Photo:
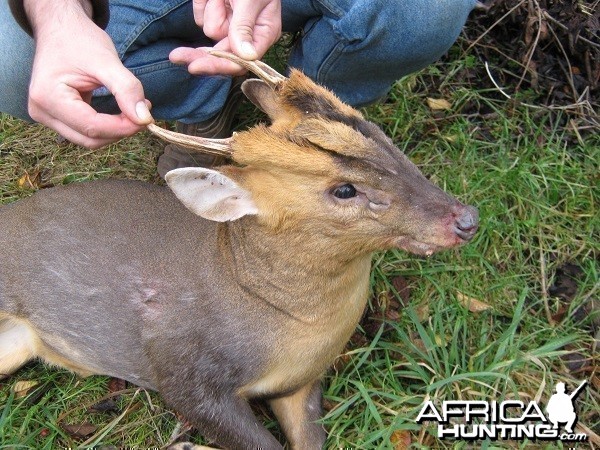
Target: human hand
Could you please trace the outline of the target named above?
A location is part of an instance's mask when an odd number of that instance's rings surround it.
[[[260,59],[264,55],[271,45],[277,41],[281,34],[281,0],[194,0],[193,4],[195,20],[207,36],[217,41],[213,49],[232,52],[243,59],[250,60]],[[245,72],[236,64],[226,60],[209,55],[204,48],[194,48],[180,47],[173,50],[170,55],[170,61],[179,64],[187,64],[189,72],[193,74],[215,75],[220,74],[238,75]]]
[[[55,130],[71,142],[95,149],[136,133],[153,120],[149,111],[150,102],[146,100],[140,81],[124,67],[109,36],[92,22],[78,2],[53,2],[49,0],[31,0],[26,6],[34,31],[36,46],[29,96],[29,113],[33,119]],[[114,96],[122,113],[117,115],[97,113],[90,105],[93,90],[104,85]]]

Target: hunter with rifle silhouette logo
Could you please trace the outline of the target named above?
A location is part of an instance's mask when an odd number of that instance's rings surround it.
[[[587,380],[584,380],[575,391],[570,394],[571,395],[565,393],[565,384],[561,382],[557,383],[556,388],[556,393],[551,396],[547,405],[546,409],[549,419],[552,423],[554,429],[557,429],[559,423],[566,423],[565,431],[568,433],[573,433],[573,427],[577,419],[574,406],[573,401],[587,383]]]

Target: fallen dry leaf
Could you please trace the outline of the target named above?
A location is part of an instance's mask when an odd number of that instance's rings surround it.
[[[341,372],[351,360],[351,356],[346,353],[339,355],[335,360],[333,365],[333,369],[337,372]]]
[[[61,428],[74,438],[80,438],[78,439],[86,438],[93,434],[98,428],[94,425],[86,422],[81,424],[61,424]]]
[[[452,106],[450,102],[444,99],[439,99],[427,97],[427,103],[430,109],[434,111],[449,110],[453,107]]]
[[[15,394],[15,398],[21,398],[27,395],[31,390],[40,383],[38,381],[28,380],[22,380],[16,382],[13,386],[13,391]]]
[[[322,405],[323,409],[324,410],[328,412],[334,409],[337,405],[337,404],[327,399],[323,399],[322,401]]]
[[[127,382],[125,380],[118,378],[115,377],[111,378],[108,384],[108,389],[109,393],[114,393],[120,391],[125,390],[127,386]]]
[[[44,383],[44,384],[36,386],[27,392],[27,399],[25,400],[25,404],[30,406],[38,403],[51,388],[52,384],[48,382]]]
[[[361,325],[366,335],[369,339],[373,339],[377,334],[382,326],[384,326],[384,330],[388,329],[389,325],[384,324],[384,311],[378,309],[374,311],[369,311],[368,313],[362,321]]]
[[[568,306],[566,305],[561,305],[556,313],[552,314],[551,317],[552,321],[557,324],[561,322],[565,317],[568,312]]]
[[[456,295],[459,302],[471,312],[476,313],[484,311],[493,308],[489,304],[477,299],[466,295],[461,293],[462,292],[457,292]]]
[[[571,304],[577,293],[580,281],[583,271],[578,265],[567,263],[558,268],[555,273],[554,282],[548,289],[549,294],[554,297],[557,297],[564,301],[567,305]]]
[[[416,335],[413,335],[411,341],[416,348],[423,352],[428,352],[427,346],[425,345],[424,341],[416,337]]]
[[[400,313],[396,310],[389,308],[385,310],[385,316],[386,320],[391,321],[398,321],[398,320],[400,317]]]
[[[425,301],[416,307],[415,311],[418,319],[420,323],[426,322],[429,319],[430,315],[429,302]]]
[[[579,344],[578,346],[568,344],[562,349],[568,351],[560,357],[567,368],[571,373],[578,374],[584,373],[588,377],[587,373],[592,374],[597,370],[594,364],[594,360],[593,356],[587,356],[579,351],[580,347]]]
[[[390,440],[394,446],[394,450],[407,450],[410,446],[412,441],[410,432],[406,430],[397,430],[392,433]]]
[[[403,306],[407,306],[410,302],[411,290],[408,281],[405,277],[401,276],[397,276],[392,279],[392,284],[396,290],[401,301]]]
[[[41,176],[39,171],[36,171],[31,174],[27,172],[19,178],[18,183],[19,188],[26,189],[39,189],[41,184]]]
[[[120,413],[119,409],[116,403],[113,399],[109,398],[96,403],[89,408],[88,407],[88,412],[93,413]]]
[[[366,336],[359,331],[355,331],[355,333],[351,336],[348,349],[358,348],[365,347],[369,344],[369,341]]]

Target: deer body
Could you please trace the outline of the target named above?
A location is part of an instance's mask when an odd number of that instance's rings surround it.
[[[172,330],[175,339],[181,339],[179,328],[198,335],[182,340],[180,345],[201,346],[209,339],[201,335],[209,328],[212,342],[216,330],[223,334],[223,343],[230,336],[245,336],[237,359],[242,367],[251,367],[260,363],[261,368],[245,374],[238,387],[255,396],[269,396],[299,388],[298,381],[279,382],[261,389],[262,377],[277,377],[277,368],[285,372],[291,366],[318,363],[316,378],[339,352],[353,330],[366,302],[370,258],[361,258],[345,267],[323,270],[321,275],[313,273],[299,259],[311,255],[311,266],[317,262],[313,252],[290,253],[286,236],[266,236],[243,221],[218,224],[197,217],[182,206],[168,189],[136,182],[107,181],[43,190],[31,198],[0,209],[0,246],[5,260],[0,268],[0,311],[20,320],[45,339],[37,344],[66,359],[76,353],[82,374],[110,374],[156,390],[159,385],[145,352],[154,332],[162,339],[166,339],[165,330]],[[264,362],[256,360],[257,353],[272,361],[273,373],[262,368]],[[177,240],[165,239],[167,229],[177,229]],[[193,318],[197,325],[183,326],[185,318]],[[77,214],[65,207],[65,203],[77,205]],[[317,263],[327,266],[331,264],[327,256]],[[59,322],[65,323],[64,330],[55,329]],[[65,334],[54,341],[53,337],[59,331]],[[285,345],[274,345],[283,338],[287,341]],[[81,206],[82,197],[91,203]],[[22,217],[29,218],[30,223],[22,223]],[[36,304],[33,312],[27,304]]]
[[[458,245],[471,239],[477,227],[477,211],[461,204],[427,181],[378,129],[332,95],[296,72],[288,81],[261,63],[249,63],[221,54],[247,66],[264,79],[246,81],[244,93],[271,116],[273,126],[255,128],[225,141],[200,143],[215,152],[230,148],[233,160],[244,167],[226,166],[217,171],[199,168],[177,169],[166,175],[170,189],[138,182],[104,181],[48,189],[0,210],[0,374],[9,374],[34,357],[85,374],[107,374],[159,392],[206,436],[225,448],[281,449],[281,445],[254,416],[246,400],[267,399],[293,449],[320,449],[326,437],[319,421],[321,408],[320,377],[346,343],[359,320],[367,300],[371,255],[374,250],[396,247],[423,254]],[[179,142],[186,137],[166,136]]]
[[[85,375],[103,374],[125,379],[143,387],[163,391],[163,368],[178,371],[183,364],[195,365],[203,377],[195,377],[198,384],[216,391],[226,378],[227,389],[243,398],[280,397],[315,382],[343,347],[359,320],[367,298],[370,256],[362,256],[344,266],[334,267],[325,251],[321,259],[312,250],[316,242],[306,239],[307,253],[294,244],[294,253],[288,249],[297,236],[267,235],[248,218],[220,224],[197,217],[180,204],[169,189],[137,182],[105,181],[48,189],[20,202],[0,208],[0,245],[3,263],[0,267],[0,320],[13,329],[19,324],[22,349],[12,367],[3,366],[7,359],[0,358],[0,369],[7,374],[34,356]],[[189,398],[193,385],[179,388],[182,401]],[[164,238],[175,229],[177,239]],[[12,345],[0,338],[0,347]],[[311,265],[301,261],[310,255]],[[64,205],[77,205],[75,212]]]

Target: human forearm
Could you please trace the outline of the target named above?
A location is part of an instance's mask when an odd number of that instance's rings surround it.
[[[108,0],[67,0],[59,2],[48,0],[8,0],[9,5],[15,19],[23,29],[33,35],[32,24],[37,23],[46,23],[51,20],[52,12],[58,12],[77,11],[82,12],[92,19],[99,27],[104,28],[108,22],[109,18]]]

